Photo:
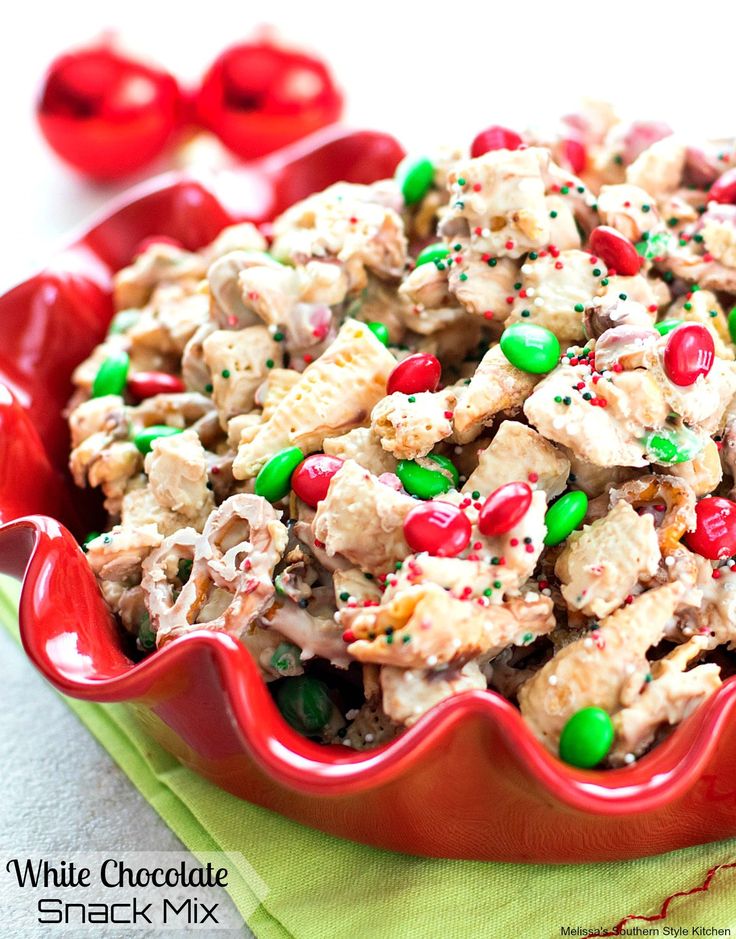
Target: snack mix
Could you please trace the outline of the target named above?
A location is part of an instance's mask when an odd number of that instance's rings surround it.
[[[706,700],[734,670],[736,635],[736,411],[736,263],[736,153],[730,144],[687,142],[658,122],[620,122],[606,106],[591,103],[547,134],[488,128],[469,149],[404,160],[395,178],[369,185],[337,184],[294,205],[275,220],[267,237],[251,224],[233,225],[196,253],[168,239],[152,239],[114,279],[115,317],[106,338],[76,370],[69,412],[72,475],[78,486],[100,488],[109,522],[83,546],[106,601],[127,635],[132,655],[142,656],[196,630],[225,631],[249,649],[287,722],[314,740],[360,749],[386,743],[440,702],[462,692],[500,694],[515,705],[542,746],[577,767],[620,767],[639,758]]]

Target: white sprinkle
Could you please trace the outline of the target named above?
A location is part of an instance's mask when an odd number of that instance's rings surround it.
[[[339,624],[341,622],[342,616],[342,612],[338,610],[338,611],[335,612],[334,617],[335,621]]]
[[[452,644],[455,649],[459,649],[462,644],[461,640],[459,638],[455,638]]]
[[[584,647],[588,649],[592,648],[593,646],[593,641],[590,637],[586,637],[583,642]]]
[[[536,297],[534,300],[534,305],[538,307],[543,307],[544,305],[544,299],[541,297]]]
[[[539,599],[539,594],[533,591],[529,591],[529,592],[525,594],[524,599],[527,603],[533,602]]]
[[[429,667],[432,667],[436,665],[438,660],[436,655],[432,655],[427,658],[426,662]]]
[[[349,739],[345,739],[342,741],[342,745],[349,748],[352,747],[352,743]]]
[[[463,450],[462,446],[457,446],[454,448],[454,452],[457,456],[458,455],[462,454]]]
[[[550,597],[552,594],[551,588],[544,588],[541,592],[543,596]]]
[[[526,263],[522,265],[520,270],[524,274],[529,274],[533,271],[532,265]]]
[[[548,684],[552,686],[553,686],[557,685],[558,681],[558,676],[553,674],[548,677]]]
[[[364,737],[364,741],[367,743],[371,743],[374,739],[374,735],[371,733],[366,733]]]
[[[414,681],[415,677],[414,673],[410,670],[407,669],[404,673],[404,681],[408,683]]]
[[[536,291],[534,287],[530,287],[526,288],[527,297],[531,297],[535,296]]]
[[[636,667],[633,663],[629,663],[626,667],[626,674],[629,675],[633,675],[636,671]]]
[[[345,715],[347,720],[353,720],[359,715],[359,710],[354,708],[347,711]]]
[[[422,709],[421,705],[416,705],[413,709],[413,714],[418,715],[422,713]]]
[[[666,557],[664,561],[665,565],[669,567],[675,564],[675,558],[671,555]]]
[[[636,758],[634,754],[632,753],[627,753],[624,757],[624,761],[625,763],[630,765],[631,763],[635,762]]]

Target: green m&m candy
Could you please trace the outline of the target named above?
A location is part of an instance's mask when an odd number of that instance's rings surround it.
[[[108,335],[113,335],[126,333],[140,318],[140,311],[135,309],[124,309],[115,314],[109,325],[108,331]]]
[[[406,158],[398,168],[398,176],[404,201],[408,206],[420,202],[431,188],[434,178],[435,168],[431,160],[426,157],[413,158]]]
[[[729,334],[732,342],[736,343],[736,305],[731,310],[728,316],[728,324]]]
[[[327,687],[322,681],[305,675],[285,679],[276,691],[276,703],[282,715],[291,726],[300,733],[311,735],[319,733],[330,721],[333,711],[333,705],[328,693]]]
[[[255,493],[271,502],[276,502],[283,498],[289,493],[291,477],[299,463],[305,458],[305,454],[297,447],[290,447],[280,451],[268,460],[257,475],[255,483]]]
[[[182,428],[171,427],[166,425],[150,425],[139,432],[133,437],[133,442],[139,451],[144,455],[148,454],[151,450],[153,441],[159,438],[174,436],[183,432]]]
[[[92,383],[91,396],[95,398],[107,395],[120,395],[124,391],[127,381],[129,366],[129,356],[125,351],[120,350],[111,354],[102,362]]]
[[[387,328],[383,323],[373,321],[366,324],[368,328],[384,346],[389,346],[389,332]]]
[[[559,753],[562,760],[578,768],[592,768],[599,764],[609,753],[614,739],[614,728],[610,717],[606,711],[597,707],[587,707],[578,711],[569,718],[562,731],[559,744]]]
[[[691,461],[705,446],[706,440],[687,428],[682,427],[675,430],[667,428],[662,428],[651,432],[641,441],[651,462],[662,464],[676,464]]]
[[[547,511],[545,517],[545,525],[547,529],[547,533],[544,539],[544,545],[551,546],[558,544],[565,540],[581,523],[586,513],[588,506],[588,497],[581,491],[573,491],[567,493],[557,500]]]
[[[684,321],[679,319],[665,319],[655,324],[655,328],[660,335],[663,336],[667,335],[679,326],[683,324]]]
[[[282,674],[287,674],[300,669],[301,657],[301,651],[298,646],[288,642],[281,642],[276,648],[273,653],[270,660],[270,664],[273,669]]]
[[[426,246],[419,254],[416,259],[415,266],[418,267],[424,264],[432,262],[436,263],[445,259],[449,254],[449,247],[442,243],[434,243]]]
[[[522,371],[534,374],[541,374],[549,372],[557,366],[560,356],[560,345],[556,335],[547,328],[531,323],[516,323],[506,328],[500,339],[501,350],[509,362]]]
[[[433,498],[458,486],[459,482],[459,475],[457,469],[448,458],[440,455],[432,455],[427,458],[438,464],[445,472],[431,470],[422,466],[413,460],[399,460],[396,469],[396,474],[407,492],[424,500]]]

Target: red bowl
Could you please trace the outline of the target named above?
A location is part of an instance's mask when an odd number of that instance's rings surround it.
[[[238,172],[235,190],[225,177],[208,181],[180,175],[161,177],[113,205],[44,270],[0,299],[0,421],[0,569],[24,579],[19,612],[22,639],[30,659],[56,688],[73,697],[102,702],[128,702],[145,729],[180,761],[225,790],[321,830],[369,844],[420,855],[510,861],[567,862],[633,858],[736,835],[736,681],[730,680],[665,742],[633,766],[609,772],[575,770],[554,758],[536,742],[515,708],[494,692],[468,692],[441,703],[393,743],[368,752],[320,746],[300,737],[282,720],[247,650],[227,635],[202,632],[179,639],[137,665],[126,656],[116,627],[74,536],[92,527],[96,507],[74,488],[66,472],[67,434],[60,413],[70,392],[69,372],[102,337],[111,314],[110,273],[127,262],[135,245],[148,235],[165,234],[193,249],[211,240],[222,227],[237,219],[266,220],[295,200],[340,178],[367,182],[391,174],[402,153],[394,139],[378,133],[352,133],[331,129]]]

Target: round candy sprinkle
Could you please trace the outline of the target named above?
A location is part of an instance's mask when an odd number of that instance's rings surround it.
[[[177,376],[162,372],[152,371],[148,372],[138,372],[130,376],[127,383],[127,389],[136,400],[143,400],[159,394],[170,394],[183,393],[186,389],[183,381]]]
[[[555,368],[559,361],[560,353],[560,344],[555,334],[545,327],[530,323],[515,323],[503,331],[500,341],[501,350],[509,362],[522,371],[534,374],[544,374]]]
[[[431,188],[434,178],[435,168],[431,160],[425,157],[404,160],[399,168],[398,173],[402,194],[407,205],[411,205],[420,202]]]
[[[706,440],[686,428],[682,427],[676,430],[664,428],[651,432],[641,441],[651,462],[662,464],[676,464],[690,461],[704,448]]]
[[[713,337],[706,327],[699,323],[686,323],[671,333],[664,350],[663,361],[664,370],[671,382],[679,386],[691,386],[700,375],[707,376],[713,365],[715,352]]]
[[[412,550],[418,552],[427,552],[431,555],[441,557],[454,557],[466,548],[471,538],[471,525],[466,515],[457,506],[439,501],[429,501],[418,505],[408,513],[403,524],[404,536]]]
[[[566,539],[581,523],[586,513],[588,506],[588,499],[585,493],[581,491],[573,491],[567,493],[558,499],[547,511],[545,517],[545,525],[547,529],[547,533],[544,539],[544,544],[550,546],[558,544]]]
[[[667,335],[679,326],[683,324],[684,320],[674,319],[665,319],[655,324],[655,328],[661,336]]]
[[[124,351],[120,350],[110,355],[102,362],[92,383],[91,394],[93,398],[109,395],[120,395],[125,388],[129,369],[129,355]]]
[[[311,455],[302,460],[291,475],[291,487],[298,497],[309,506],[316,507],[318,503],[326,497],[331,480],[345,462],[341,458],[320,453]]]
[[[488,152],[501,149],[516,150],[523,144],[522,138],[514,131],[499,125],[493,125],[477,134],[472,142],[470,150],[472,158],[476,158]]]
[[[426,263],[442,261],[449,255],[449,247],[442,243],[434,243],[426,246],[419,254],[416,259],[415,266],[418,267]]]
[[[487,497],[479,514],[478,525],[480,532],[488,536],[494,536],[506,533],[517,525],[525,515],[532,501],[532,491],[530,486],[523,482],[512,482],[500,486]]]
[[[115,314],[110,323],[108,330],[108,335],[123,334],[134,325],[140,318],[140,311],[135,309],[124,309]]]
[[[570,717],[563,728],[560,738],[559,751],[561,759],[567,763],[580,768],[592,768],[599,764],[609,753],[614,740],[614,728],[609,714],[599,707],[587,707],[578,711]]]
[[[731,310],[728,316],[728,326],[730,338],[732,342],[736,343],[736,305]]]
[[[298,447],[290,447],[280,451],[268,460],[257,475],[255,483],[255,493],[271,502],[275,502],[283,498],[289,493],[292,474],[305,457],[303,452]]]
[[[276,691],[276,703],[282,715],[293,728],[303,734],[317,734],[327,725],[332,715],[333,705],[328,693],[328,689],[324,682],[306,675],[284,679]]]
[[[432,455],[427,458],[436,463],[451,474],[451,479],[445,473],[428,469],[411,460],[399,460],[396,469],[396,474],[407,492],[424,500],[433,498],[458,486],[459,482],[459,475],[457,469],[448,458],[440,455]]]
[[[387,328],[383,323],[377,322],[369,322],[366,324],[369,329],[384,346],[389,346],[389,332]]]
[[[387,393],[400,392],[409,395],[428,391],[432,392],[436,390],[439,384],[441,375],[441,365],[439,361],[434,355],[427,353],[417,353],[409,356],[397,364],[389,376],[387,383]]]
[[[685,540],[688,547],[698,554],[712,560],[730,557],[736,554],[736,503],[724,497],[705,497],[696,504],[696,526],[694,531],[686,533]]]
[[[150,425],[139,432],[133,437],[133,442],[140,452],[145,455],[151,451],[153,441],[159,438],[174,436],[183,432],[183,428],[172,427],[165,425]]]
[[[715,201],[722,204],[732,204],[736,203],[736,167],[728,170],[724,173],[714,182],[709,191],[707,196],[708,200]]]
[[[607,267],[614,269],[618,275],[629,276],[637,274],[640,269],[641,260],[633,243],[614,228],[607,226],[597,226],[591,233],[589,240],[589,249],[592,254],[601,258]]]

